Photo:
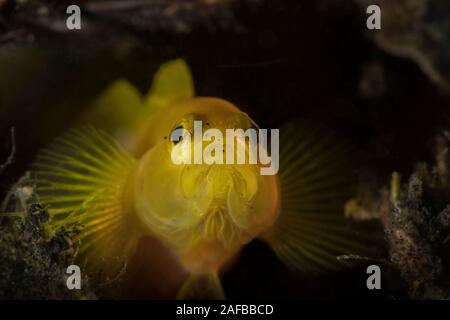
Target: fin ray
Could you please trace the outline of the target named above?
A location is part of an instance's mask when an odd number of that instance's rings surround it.
[[[74,240],[80,242],[80,252],[84,252],[88,261],[88,266],[101,267],[105,273],[114,273],[121,267],[137,239],[135,234],[136,226],[132,225],[122,202],[122,194],[127,178],[135,163],[135,159],[129,154],[112,138],[107,134],[92,127],[84,127],[79,129],[74,129],[59,137],[38,155],[32,169],[30,181],[35,185],[35,192],[42,203],[47,206],[51,219],[50,228],[56,229],[64,226],[77,225],[80,230]]]
[[[304,122],[292,121],[280,129],[280,167],[279,174],[281,194],[281,213],[273,228],[262,237],[272,248],[277,255],[288,267],[298,270],[310,272],[319,272],[337,269],[345,264],[335,258],[342,254],[358,254],[364,252],[367,248],[366,244],[360,242],[362,237],[351,229],[343,214],[345,202],[354,195],[357,179],[353,165],[355,159],[352,148],[348,144],[340,143],[338,137],[333,134],[323,134],[323,129],[318,126],[312,126]]]

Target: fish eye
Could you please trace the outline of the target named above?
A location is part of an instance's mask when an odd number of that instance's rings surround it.
[[[178,125],[172,130],[172,132],[170,136],[170,140],[173,145],[176,145],[182,141],[185,134],[185,129],[182,124]]]
[[[183,116],[173,127],[170,133],[170,143],[174,146],[180,143],[184,139],[190,135],[191,136],[193,135],[194,127],[194,121],[202,119],[201,115],[192,113]]]

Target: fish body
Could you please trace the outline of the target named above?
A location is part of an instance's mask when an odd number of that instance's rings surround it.
[[[173,154],[183,157],[196,147],[187,140],[174,141],[171,133],[180,128],[191,134],[196,121],[201,121],[205,128],[213,128],[225,135],[227,129],[240,129],[259,128],[253,120],[233,104],[222,99],[195,97],[190,71],[184,61],[176,60],[163,65],[155,76],[153,86],[146,96],[141,95],[133,86],[124,81],[115,82],[95,103],[86,117],[87,128],[69,130],[40,153],[32,167],[32,182],[41,201],[47,206],[52,217],[52,227],[56,229],[67,225],[78,224],[82,229],[76,240],[81,244],[80,257],[86,260],[91,271],[118,270],[134,253],[141,238],[149,236],[161,242],[170,252],[189,276],[179,290],[178,298],[204,297],[223,298],[224,294],[218,275],[221,268],[232,260],[244,245],[258,237],[269,245],[280,259],[293,269],[311,272],[342,267],[342,263],[336,259],[336,255],[358,253],[366,247],[354,239],[342,214],[343,205],[352,195],[352,170],[348,148],[337,143],[333,135],[327,135],[315,127],[297,123],[291,123],[281,128],[280,173],[272,175],[261,175],[261,164],[173,163]],[[237,142],[246,145],[246,157],[250,151],[250,142],[242,140]],[[200,150],[207,148],[203,141]],[[223,144],[223,153],[229,147]]]
[[[215,98],[192,98],[172,105],[155,113],[144,125],[136,141],[133,154],[140,159],[130,176],[127,185],[130,190],[124,191],[129,195],[125,200],[129,209],[140,223],[140,227],[150,234],[155,235],[180,256],[183,265],[191,272],[217,272],[221,265],[244,245],[272,226],[279,212],[279,197],[278,176],[260,175],[258,164],[173,164],[171,154],[176,145],[170,138],[171,133],[175,128],[183,126],[188,130],[192,130],[194,121],[201,121],[208,127],[223,131],[224,136],[226,129],[241,129],[246,130],[254,123],[248,116],[231,103]]]

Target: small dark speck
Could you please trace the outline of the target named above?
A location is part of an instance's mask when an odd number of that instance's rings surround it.
[[[167,139],[167,136],[165,136],[164,139]]]

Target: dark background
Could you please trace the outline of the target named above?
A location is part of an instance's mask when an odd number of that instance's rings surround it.
[[[1,176],[0,187],[4,192],[21,176],[38,150],[52,138],[74,124],[89,101],[116,79],[127,78],[143,92],[148,90],[154,73],[160,64],[173,58],[183,57],[192,69],[197,95],[222,97],[232,102],[251,115],[261,127],[279,127],[285,122],[296,117],[312,119],[342,133],[370,159],[371,171],[363,178],[376,189],[389,182],[390,175],[394,170],[408,176],[418,161],[432,161],[433,136],[448,123],[449,98],[447,94],[432,84],[413,61],[390,56],[376,47],[365,26],[366,18],[365,11],[349,0],[325,7],[323,1],[262,1],[255,5],[248,2],[234,3],[230,9],[234,16],[230,24],[237,26],[210,28],[201,23],[193,25],[189,32],[181,33],[171,30],[138,28],[103,17],[86,16],[97,23],[110,25],[106,38],[94,35],[86,39],[74,33],[73,39],[30,26],[25,26],[11,18],[10,22],[31,31],[33,38],[23,41],[2,44],[0,48],[0,115],[1,159],[6,158],[10,149],[9,128],[15,127],[17,151],[14,162]],[[401,281],[389,279],[399,277],[389,269],[384,275],[382,292],[371,292],[366,289],[365,266],[329,275],[315,276],[290,273],[263,243],[254,242],[245,249],[241,259],[224,277],[224,286],[229,299],[241,297],[318,298],[375,298],[400,297],[404,296]],[[361,92],[361,83],[366,75],[367,65],[376,64],[382,71],[382,93],[369,96]],[[119,44],[129,37],[133,39],[132,49],[121,50]],[[17,48],[27,48],[25,55],[17,54]]]

